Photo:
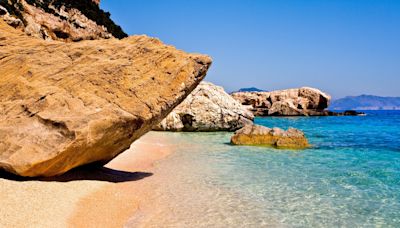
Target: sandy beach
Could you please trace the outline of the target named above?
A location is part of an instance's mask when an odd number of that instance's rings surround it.
[[[77,169],[55,178],[29,179],[15,177],[4,172],[0,173],[0,196],[1,200],[0,215],[0,227],[118,227],[122,227],[146,199],[151,192],[151,188],[145,186],[145,182],[154,175],[152,168],[155,162],[164,158],[174,150],[164,145],[162,137],[149,133],[132,144],[131,148],[102,168],[83,168]]]

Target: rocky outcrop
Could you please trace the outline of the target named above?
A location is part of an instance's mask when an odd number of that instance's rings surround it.
[[[220,87],[208,82],[201,82],[199,86],[155,128],[155,130],[178,131],[233,131],[238,129],[247,124],[251,123],[254,117],[252,113],[235,100]]]
[[[14,27],[22,30],[29,35],[47,40],[78,41],[83,40],[106,39],[114,37],[119,38],[127,37],[120,27],[115,24],[110,18],[110,14],[105,12],[98,7],[98,2],[90,0],[0,0],[0,17],[10,25]]]
[[[231,139],[231,143],[235,145],[250,145],[269,146],[273,146],[277,148],[298,149],[303,149],[309,147],[309,144],[303,132],[297,129],[290,128],[286,131],[279,128],[268,128],[263,126],[257,125],[247,125],[239,130],[235,132]]]
[[[364,116],[368,115],[364,112],[361,112],[353,110],[346,110],[342,112],[325,111],[323,112],[328,116]]]
[[[105,163],[128,148],[132,142],[147,132],[164,118],[193,90],[204,77],[211,62],[210,58],[202,55],[188,54],[173,47],[164,45],[159,40],[145,36],[133,36],[122,40],[114,39],[67,43],[56,41],[49,42],[27,36],[0,20],[0,168],[22,176],[51,176],[61,174],[77,166],[96,162]]]
[[[238,100],[241,104],[245,105],[257,116],[295,116],[306,115],[304,116],[313,115],[326,115],[324,109],[328,108],[331,97],[325,93],[317,89],[308,87],[304,87],[300,88],[268,92],[237,92],[231,94],[234,99]]]
[[[4,20],[6,23],[15,28],[21,29],[25,26],[24,25],[21,19],[19,19],[16,17],[12,16],[4,6],[0,5],[0,18]],[[1,4],[1,0],[0,0],[0,4]]]

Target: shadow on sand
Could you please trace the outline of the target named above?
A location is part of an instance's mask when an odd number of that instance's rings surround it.
[[[42,177],[36,178],[22,177],[0,170],[0,178],[17,181],[33,181],[56,182],[68,182],[72,181],[89,180],[100,181],[116,183],[141,180],[142,179],[153,175],[152,173],[144,172],[131,172],[116,170],[104,167],[83,166],[72,170],[66,173],[59,176],[51,177]]]

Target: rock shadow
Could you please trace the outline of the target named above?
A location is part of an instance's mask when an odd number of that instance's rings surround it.
[[[132,181],[137,181],[142,179],[153,175],[153,173],[145,172],[131,172],[112,169],[104,167],[82,166],[69,171],[66,173],[58,176],[50,177],[36,177],[38,178],[23,177],[12,174],[2,170],[0,170],[0,178],[17,181],[32,181],[55,182],[66,182],[87,180],[100,181],[115,183],[127,182]]]

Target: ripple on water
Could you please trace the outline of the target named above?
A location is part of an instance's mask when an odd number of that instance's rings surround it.
[[[140,223],[150,226],[223,227],[300,226],[314,227],[357,226],[373,226],[400,227],[400,155],[398,148],[400,140],[400,129],[392,123],[400,123],[400,115],[370,115],[366,117],[271,118],[257,119],[257,123],[267,126],[277,126],[285,128],[292,126],[304,130],[314,147],[310,149],[297,152],[265,148],[232,146],[228,144],[231,133],[154,133],[168,137],[168,143],[174,144],[178,149],[171,157],[159,163],[156,169],[152,184],[156,192],[151,209],[142,216],[135,216],[127,225],[134,226]]]

